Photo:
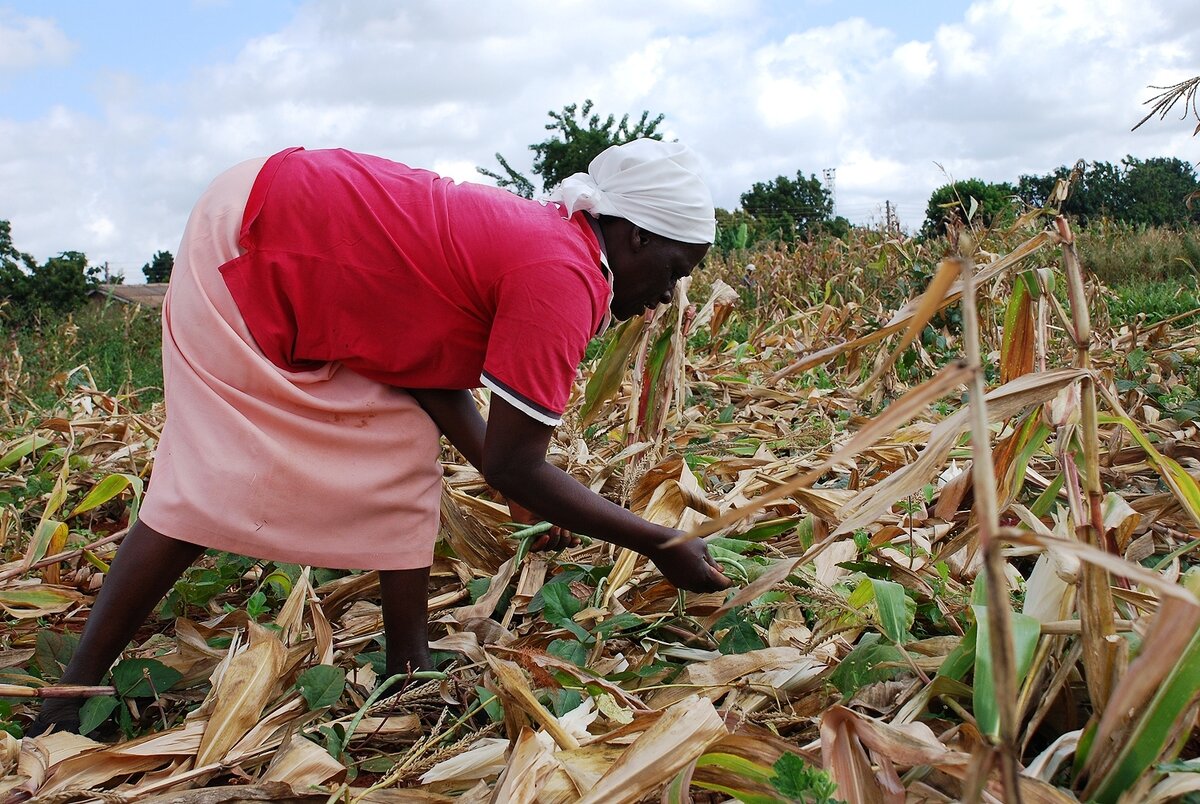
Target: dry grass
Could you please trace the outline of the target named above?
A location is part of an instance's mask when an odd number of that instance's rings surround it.
[[[696,286],[699,305],[683,303],[616,334],[581,384],[575,416],[559,429],[551,457],[586,484],[651,519],[705,537],[739,587],[727,595],[678,595],[647,561],[599,542],[553,557],[524,554],[480,476],[447,450],[443,538],[430,585],[432,646],[452,661],[442,674],[373,701],[380,621],[376,579],[213,559],[176,601],[185,616],[149,625],[127,656],[151,658],[176,671],[171,688],[122,698],[98,733],[106,742],[68,735],[0,742],[0,801],[373,801],[546,802],[827,800],[822,768],[846,801],[1163,801],[1200,789],[1195,726],[1200,664],[1194,552],[1200,532],[1196,424],[1170,394],[1197,364],[1200,331],[1193,328],[1092,329],[1087,311],[1096,291],[1079,271],[1069,230],[1026,223],[1008,235],[957,241],[963,258],[940,263],[915,243],[886,240],[816,244],[758,257],[752,278],[731,289],[710,269]],[[81,623],[150,467],[162,411],[133,412],[103,392],[86,392],[41,421],[11,410],[3,452],[0,589],[0,683],[46,689]],[[903,302],[888,295],[918,274],[926,295]],[[10,698],[10,724],[25,722],[28,698]],[[196,603],[205,579],[220,591]],[[2,377],[14,399],[20,376]]]

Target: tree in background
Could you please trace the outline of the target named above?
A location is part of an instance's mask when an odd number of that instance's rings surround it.
[[[830,193],[814,175],[807,178],[798,170],[794,179],[782,175],[771,181],[755,183],[750,190],[740,196],[741,210],[753,219],[752,240],[778,239],[788,243],[805,236],[815,225],[831,223],[833,205]]]
[[[86,301],[88,292],[98,284],[99,267],[88,265],[87,255],[76,251],[65,251],[39,265],[31,256],[16,249],[12,241],[10,222],[0,220],[0,296],[6,304],[5,317],[10,321],[20,322],[40,311],[67,312],[78,308]]]
[[[643,111],[639,119],[631,127],[628,113],[618,120],[611,114],[602,120],[598,114],[592,112],[593,102],[586,99],[582,105],[571,104],[564,106],[561,112],[547,112],[552,121],[544,127],[553,134],[546,139],[528,146],[535,154],[532,169],[541,179],[542,191],[548,191],[574,173],[585,172],[592,159],[608,147],[641,138],[661,139],[662,135],[657,130],[665,117],[661,114],[651,118],[649,111]],[[495,180],[500,187],[510,189],[522,197],[533,198],[534,186],[530,179],[514,169],[505,157],[496,152],[495,157],[504,171],[504,175],[479,166],[477,171]]]
[[[1107,162],[1078,163],[1074,169],[1063,166],[1043,176],[1020,176],[1016,191],[1023,201],[1035,207],[1045,207],[1057,181],[1075,175],[1071,190],[1060,211],[1072,215],[1085,225],[1090,221],[1105,218],[1133,224],[1160,226],[1177,226],[1200,221],[1200,210],[1189,206],[1188,199],[1200,190],[1200,183],[1191,164],[1180,159],[1160,157],[1143,160],[1128,155],[1118,166]]]
[[[943,233],[943,222],[952,215],[964,222],[979,223],[988,228],[1012,220],[1015,212],[1014,199],[1017,189],[1007,183],[991,183],[972,178],[950,183],[935,190],[927,204],[925,221],[921,230],[923,236],[930,237]]]
[[[32,293],[32,288],[29,278],[38,266],[32,256],[15,249],[12,239],[10,221],[0,219],[0,299],[5,300],[10,307],[23,310],[27,307]]]
[[[169,282],[174,262],[173,255],[167,251],[157,251],[150,262],[141,267],[147,283],[164,283]]]
[[[60,313],[72,311],[83,305],[87,300],[88,292],[98,284],[99,267],[89,265],[86,255],[77,251],[65,251],[50,259],[36,269],[32,276],[34,296],[40,308]]]

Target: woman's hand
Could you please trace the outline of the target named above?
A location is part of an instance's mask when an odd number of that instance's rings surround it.
[[[580,539],[572,533],[557,526],[553,526],[549,531],[538,536],[530,546],[530,551],[548,551],[552,552],[577,546],[581,543]],[[512,521],[524,525],[533,525],[546,520],[540,516],[511,500],[506,499]]]
[[[688,536],[680,531],[671,531],[672,535],[665,543],[675,542],[672,546],[648,550],[646,554],[654,563],[667,580],[680,589],[698,592],[713,592],[729,588],[733,582],[722,573],[718,564],[711,556],[703,539]]]

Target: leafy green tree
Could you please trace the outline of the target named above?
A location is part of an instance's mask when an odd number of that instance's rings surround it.
[[[803,237],[816,225],[829,222],[832,214],[832,199],[830,194],[814,174],[807,178],[798,170],[794,179],[782,175],[771,181],[755,183],[750,190],[740,196],[741,209],[755,221],[754,240],[775,238],[791,243],[798,237]]]
[[[22,310],[28,307],[33,290],[30,278],[37,266],[33,257],[16,249],[12,241],[11,224],[6,220],[0,220],[0,299],[4,300],[10,308]]]
[[[169,281],[173,267],[174,259],[172,254],[167,251],[157,251],[150,262],[141,267],[147,283],[164,283]]]
[[[1188,198],[1200,190],[1200,183],[1191,164],[1176,158],[1154,158],[1143,160],[1128,155],[1119,165],[1101,161],[1077,165],[1070,193],[1059,211],[1073,216],[1083,224],[1103,217],[1134,224],[1162,226],[1177,226],[1200,220],[1200,209],[1189,207]],[[1026,202],[1034,206],[1046,207],[1057,180],[1071,177],[1073,169],[1063,166],[1043,176],[1020,176],[1016,193]]]
[[[86,255],[77,251],[65,251],[50,259],[35,270],[32,276],[34,296],[38,307],[60,313],[76,310],[86,302],[88,294],[98,283],[99,267],[89,265]]]
[[[1016,188],[1007,183],[990,183],[979,179],[971,178],[942,186],[935,190],[928,201],[925,221],[921,231],[922,235],[928,237],[942,233],[942,225],[948,216],[955,215],[962,221],[982,224],[988,227],[1003,223],[1013,217]]]
[[[1124,190],[1122,217],[1130,223],[1156,226],[1177,226],[1189,223],[1200,223],[1200,208],[1190,202],[1200,190],[1200,182],[1191,163],[1172,157],[1141,160],[1128,156],[1122,161]]]
[[[67,312],[78,308],[86,301],[88,291],[96,285],[100,268],[88,265],[87,255],[74,251],[62,252],[39,266],[31,256],[16,249],[13,244],[10,221],[0,221],[0,297],[3,301],[5,317],[10,321],[23,321],[39,311]]]
[[[593,158],[610,146],[641,138],[661,139],[662,135],[657,130],[665,117],[661,114],[652,118],[647,110],[631,125],[628,113],[618,120],[611,113],[602,119],[599,114],[593,112],[593,102],[586,99],[582,105],[573,104],[565,105],[561,112],[548,111],[551,122],[544,127],[552,133],[547,139],[529,146],[535,155],[532,167],[533,173],[540,177],[543,191],[548,191],[572,174],[585,171]],[[525,198],[532,198],[535,190],[532,180],[514,169],[505,157],[495,153],[504,174],[478,166],[477,171],[495,180],[498,186],[509,189]]]

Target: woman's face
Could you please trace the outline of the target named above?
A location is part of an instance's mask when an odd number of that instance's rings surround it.
[[[670,303],[675,284],[683,277],[689,276],[708,251],[709,246],[705,244],[686,244],[646,232],[631,224],[629,237],[619,238],[618,249],[609,244],[608,257],[614,280],[614,293],[610,308],[614,317],[621,320],[640,315],[659,304]]]

